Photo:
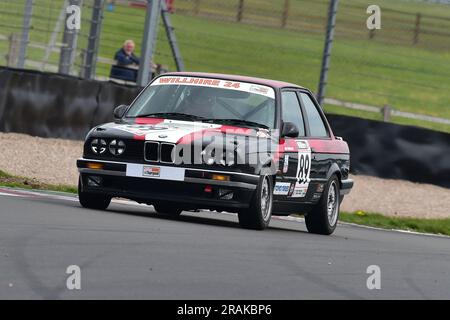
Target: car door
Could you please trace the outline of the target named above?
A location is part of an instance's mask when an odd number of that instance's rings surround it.
[[[297,91],[303,113],[305,122],[306,140],[310,149],[311,155],[311,165],[309,179],[313,179],[315,183],[325,182],[327,178],[328,173],[331,166],[337,159],[332,153],[334,145],[331,137],[330,130],[323,113],[319,106],[309,92],[303,91]]]
[[[295,199],[299,201],[305,198],[309,181],[309,175],[311,164],[311,152],[306,139],[306,129],[305,122],[297,90],[290,89],[281,91],[281,117],[282,123],[287,122],[291,122],[297,126],[299,133],[297,137],[285,137],[280,139],[281,158],[280,159],[280,168],[274,190],[274,196],[279,200]]]

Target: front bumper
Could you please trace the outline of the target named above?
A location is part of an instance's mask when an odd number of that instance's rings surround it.
[[[164,201],[178,204],[190,208],[224,210],[232,208],[248,208],[250,202],[259,182],[259,176],[250,174],[225,171],[218,171],[184,168],[173,166],[163,166],[84,159],[79,159],[76,164],[80,173],[83,191],[92,193],[105,194],[114,197],[122,197],[149,204]],[[214,174],[228,177],[228,181],[213,180]]]
[[[354,183],[352,179],[345,179],[347,180],[342,180],[341,182],[340,195],[342,196],[350,193],[350,192],[352,188]]]

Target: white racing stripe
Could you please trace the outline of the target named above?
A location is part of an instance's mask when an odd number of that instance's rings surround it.
[[[173,143],[177,142],[182,138],[191,134],[197,133],[201,133],[204,129],[217,129],[221,127],[221,125],[214,124],[210,124],[198,122],[190,122],[174,120],[165,119],[163,123],[156,125],[155,128],[161,127],[166,128],[161,130],[153,131],[148,132],[145,137],[145,140],[149,141],[149,140],[153,141]]]
[[[25,195],[12,194],[10,193],[0,192],[0,196],[4,196],[19,197],[24,197]]]
[[[172,143],[177,143],[182,138],[194,133],[200,133],[204,130],[209,129],[217,129],[221,128],[221,125],[204,123],[165,119],[165,120],[160,123],[152,125],[148,124],[129,124],[125,125],[121,124],[112,126],[112,128],[120,130],[140,136],[145,135],[145,141],[152,141]]]

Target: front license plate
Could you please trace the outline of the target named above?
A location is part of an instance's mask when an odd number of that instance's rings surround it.
[[[183,168],[172,167],[160,166],[156,166],[137,164],[127,164],[126,176],[131,177],[145,178],[154,179],[168,180],[177,181],[184,181],[185,173],[185,169]]]

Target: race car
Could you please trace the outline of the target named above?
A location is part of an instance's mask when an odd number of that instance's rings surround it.
[[[349,178],[350,155],[347,143],[334,135],[324,113],[311,92],[306,88],[285,82],[249,77],[219,74],[175,72],[167,73],[152,80],[130,105],[121,105],[114,109],[114,122],[96,126],[87,134],[82,158],[76,160],[80,174],[78,188],[79,201],[83,207],[94,209],[106,209],[115,196],[154,206],[155,212],[175,216],[185,211],[212,210],[237,213],[240,226],[245,228],[262,230],[267,227],[272,215],[300,214],[305,216],[306,228],[312,233],[329,235],[336,229],[342,197],[350,192],[354,182]]]

